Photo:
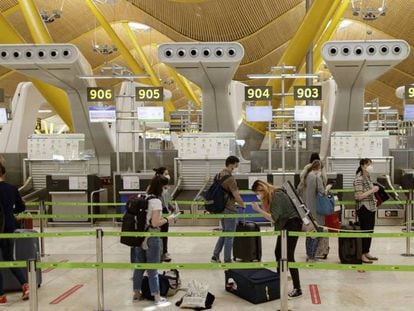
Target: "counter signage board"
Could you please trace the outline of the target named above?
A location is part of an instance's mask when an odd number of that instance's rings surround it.
[[[69,190],[87,190],[88,187],[87,176],[69,176]]]
[[[322,87],[320,86],[294,86],[294,100],[322,100]]]
[[[404,107],[404,111],[403,120],[406,121],[414,121],[414,105],[405,105]]]
[[[0,108],[0,124],[7,124],[7,113],[6,108]]]
[[[321,119],[321,107],[319,106],[295,106],[294,109],[294,121],[320,121]]]
[[[135,100],[138,101],[163,101],[164,94],[163,93],[163,88],[161,87],[136,87],[135,90]]]
[[[405,98],[408,99],[414,99],[414,85],[409,85],[405,86]]]
[[[88,87],[87,90],[87,101],[90,102],[95,102],[110,101],[114,100],[114,92],[112,88],[104,87]]]
[[[246,86],[245,89],[245,101],[252,101],[265,100],[267,101],[272,100],[272,87],[270,86]]]
[[[101,106],[103,107],[95,106],[91,106],[93,107],[88,107],[89,113],[89,118],[91,123],[111,122],[115,122],[116,120],[116,111],[115,106]]]
[[[141,107],[137,107],[137,116],[139,121],[153,122],[160,121],[164,121],[164,108],[161,106],[149,106],[145,107],[143,106]]]
[[[132,175],[130,176],[124,175],[123,177],[122,175],[123,185],[123,189],[126,190],[133,190],[140,189],[140,185],[139,176]]]
[[[246,106],[246,121],[251,122],[271,122],[272,120],[272,106]]]

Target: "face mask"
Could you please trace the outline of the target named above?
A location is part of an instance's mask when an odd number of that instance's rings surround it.
[[[373,166],[371,165],[369,166],[368,166],[366,170],[367,170],[368,173],[372,173],[374,170]]]
[[[237,173],[238,172],[238,168],[236,167],[234,167],[232,172],[235,173]]]
[[[164,177],[168,179],[169,181],[171,179],[170,175],[165,175]]]
[[[258,200],[262,201],[260,200],[262,200],[262,196],[263,195],[259,194],[255,196],[259,199]]]

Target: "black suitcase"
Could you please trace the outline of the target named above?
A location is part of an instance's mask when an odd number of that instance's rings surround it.
[[[280,298],[280,279],[279,274],[267,269],[231,269],[225,271],[226,290],[252,303],[257,304],[270,301],[275,300]]]
[[[362,264],[362,238],[338,238],[338,246],[339,256],[341,263],[346,264]],[[356,225],[351,223],[350,225],[341,225],[341,229],[345,230],[349,230],[356,231],[360,230],[360,227]]]
[[[14,248],[15,260],[20,261],[31,259],[35,259],[40,262],[39,238],[15,238],[14,241]],[[9,269],[2,269],[4,291],[21,291],[21,285]],[[43,280],[42,279],[41,269],[36,269],[36,274],[37,284],[39,288]],[[17,229],[14,233],[37,232],[33,230],[23,229]],[[28,281],[27,268],[23,268],[23,269]],[[0,260],[4,260],[3,259],[2,255],[0,250]]]
[[[261,236],[256,236],[254,237],[235,237],[233,241],[233,259],[235,260],[239,259],[239,260],[248,262],[253,261],[260,261],[262,256],[262,251]],[[236,228],[236,232],[260,232],[260,228],[255,222],[247,221],[240,221]]]

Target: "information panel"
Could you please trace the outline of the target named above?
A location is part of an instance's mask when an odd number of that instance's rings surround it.
[[[6,108],[0,108],[0,124],[7,124],[7,113]]]
[[[182,134],[178,136],[178,154],[180,158],[189,159],[224,159],[234,153],[235,147],[235,133],[198,133],[196,134]]]
[[[84,152],[85,138],[85,134],[58,134],[60,135],[32,134],[28,140],[28,158],[31,160],[52,160],[56,159],[65,160],[81,160]]]
[[[268,122],[272,121],[272,106],[246,106],[246,121],[251,122]]]
[[[404,121],[414,121],[414,105],[405,105],[404,108],[404,113],[403,117]]]
[[[87,90],[87,101],[89,102],[93,102],[112,101],[114,98],[114,92],[112,88],[98,87],[88,87]]]
[[[321,107],[319,106],[295,106],[294,109],[294,121],[320,121],[321,119]]]
[[[89,111],[89,118],[91,123],[111,122],[115,122],[116,120],[116,110],[114,106],[109,106],[103,107],[91,106],[93,107],[88,107]]]
[[[160,106],[148,106],[146,107],[139,107],[137,108],[137,112],[138,120],[141,121],[153,122],[156,121],[164,121],[164,108]]]
[[[366,158],[388,156],[389,142],[389,131],[364,132],[366,131],[359,132],[353,131],[347,132],[336,132],[332,133],[331,142],[331,157],[355,157]]]

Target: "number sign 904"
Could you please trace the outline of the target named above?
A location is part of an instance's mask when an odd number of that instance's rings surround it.
[[[88,87],[87,90],[87,100],[88,102],[107,101],[112,101],[114,98],[113,90],[112,88],[94,87]]]
[[[161,87],[136,87],[135,98],[136,101],[163,101],[163,88]]]
[[[294,100],[322,100],[322,91],[321,86],[294,86]]]
[[[408,99],[414,99],[414,85],[407,85],[405,88],[405,98]]]
[[[246,87],[245,88],[245,101],[268,100],[272,100],[272,87],[270,86],[248,86]]]

